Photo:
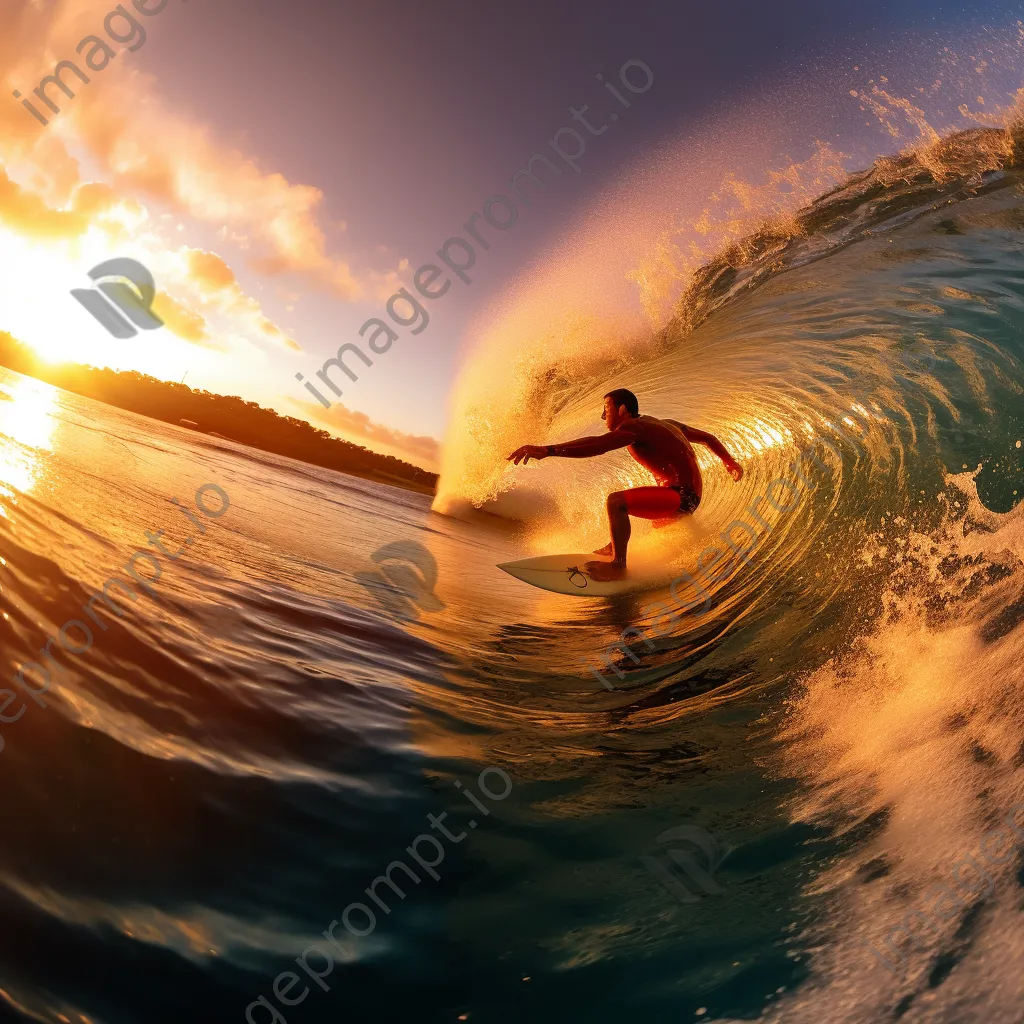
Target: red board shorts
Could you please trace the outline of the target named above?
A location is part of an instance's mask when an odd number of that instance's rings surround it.
[[[701,499],[692,489],[678,486],[672,487],[660,487],[651,486],[631,489],[623,492],[627,510],[630,515],[653,520],[669,519],[680,515],[693,513],[699,505]]]

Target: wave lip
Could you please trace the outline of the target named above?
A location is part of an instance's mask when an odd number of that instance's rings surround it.
[[[541,307],[529,318],[512,306],[475,349],[459,374],[434,508],[441,512],[465,506],[498,508],[530,478],[503,465],[505,455],[522,443],[546,443],[601,430],[594,415],[601,393],[623,384],[644,395],[644,410],[677,417],[716,416],[707,396],[723,392],[714,379],[689,380],[685,361],[667,362],[666,355],[681,348],[696,356],[696,332],[714,317],[736,307],[740,298],[781,277],[884,234],[904,230],[941,207],[953,214],[961,203],[1010,189],[1024,167],[1024,119],[1018,102],[1003,127],[977,127],[940,137],[932,131],[925,143],[852,174],[794,213],[765,220],[743,237],[728,244],[691,274],[672,315],[662,328],[638,333],[588,315],[585,310],[552,326]],[[550,479],[552,493],[564,516],[580,513],[591,526],[592,489],[584,501],[577,494],[584,484],[577,471],[561,469]],[[602,492],[647,481],[620,467],[612,476],[602,470]],[[742,327],[730,351],[721,354],[723,375],[729,373],[729,363],[742,357]],[[512,519],[527,515],[533,499],[515,501]],[[767,352],[763,348],[746,360],[754,374]],[[515,324],[515,349],[508,345]],[[537,322],[545,324],[523,338]],[[699,344],[710,344],[706,333]]]
[[[932,211],[931,203],[941,202],[951,205],[1006,186],[1005,171],[1024,169],[1024,118],[1005,128],[975,128],[957,132],[919,149],[878,160],[871,168],[850,174],[845,181],[787,219],[765,224],[740,241],[732,244],[696,272],[679,305],[677,313],[666,331],[670,334],[693,330],[718,308],[745,289],[764,283],[771,277],[823,257],[844,246],[853,244],[884,228],[895,229]]]

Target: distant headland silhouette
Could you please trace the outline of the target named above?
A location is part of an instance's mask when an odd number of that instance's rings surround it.
[[[0,365],[81,396],[164,422],[179,424],[257,449],[367,479],[433,495],[438,475],[392,457],[379,454],[338,438],[298,418],[286,416],[235,396],[224,396],[157,379],[132,371],[116,371],[71,363],[49,364],[42,361],[26,346],[7,333],[0,330]]]

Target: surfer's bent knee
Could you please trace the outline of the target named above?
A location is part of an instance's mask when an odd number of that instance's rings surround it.
[[[609,513],[618,512],[628,512],[628,507],[625,492],[613,492],[608,495],[606,502],[606,507]]]

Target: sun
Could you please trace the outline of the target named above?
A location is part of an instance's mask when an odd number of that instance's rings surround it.
[[[133,369],[161,379],[177,379],[196,362],[188,344],[167,330],[117,340],[71,295],[71,289],[92,287],[87,271],[101,262],[130,253],[113,249],[110,232],[93,226],[80,239],[55,241],[27,237],[0,227],[0,265],[5,269],[0,278],[0,328],[33,350],[46,364],[77,363],[114,369]],[[149,264],[154,258],[146,252],[139,261]],[[135,243],[129,247],[135,253],[140,247]]]

